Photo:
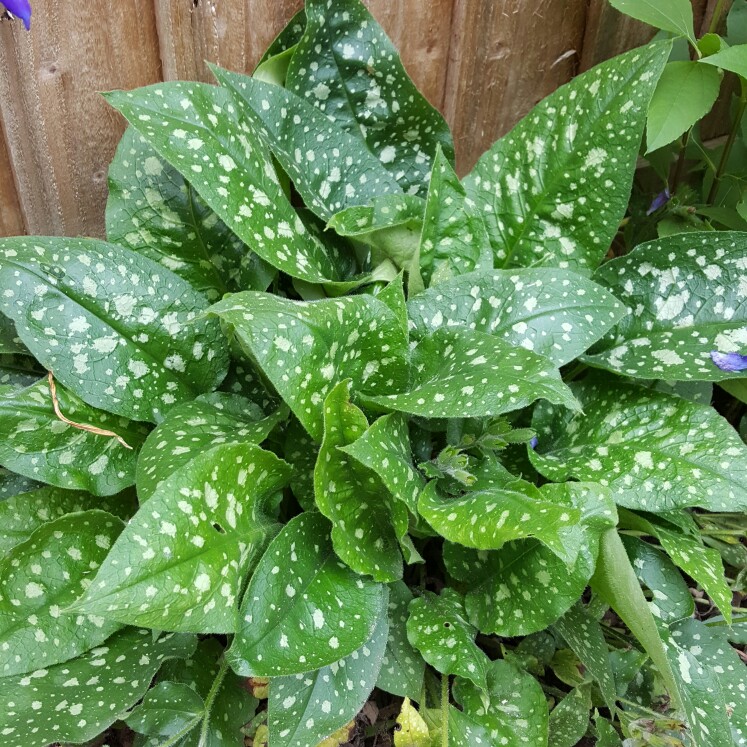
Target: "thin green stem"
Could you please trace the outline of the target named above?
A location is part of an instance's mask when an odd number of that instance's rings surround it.
[[[216,698],[228,670],[228,660],[224,654],[218,671],[205,700],[205,706],[199,738],[198,747],[205,747],[207,743],[211,712]]]
[[[447,674],[442,674],[441,683],[441,713],[442,737],[441,739],[442,747],[449,747],[449,679]]]
[[[725,0],[718,0],[718,1],[712,15],[708,29],[708,33],[716,33],[719,25],[724,8],[725,4]]]
[[[173,747],[176,745],[196,727],[200,720],[199,715],[189,722],[179,731],[173,735],[160,745],[158,747]]]
[[[740,76],[741,92],[738,109],[718,166],[706,202],[712,205],[716,195],[727,165],[731,151],[738,134],[743,116],[747,107],[747,81]]]
[[[686,158],[686,152],[692,128],[691,128],[683,134],[680,143],[680,149],[672,181],[671,190],[671,194],[675,193],[684,173],[684,169]]]

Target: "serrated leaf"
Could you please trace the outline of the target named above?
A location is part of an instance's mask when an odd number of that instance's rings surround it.
[[[494,743],[500,744],[502,740],[505,745],[523,744],[542,747],[548,743],[548,710],[544,694],[538,682],[532,677],[506,661],[498,660],[491,663],[488,672],[488,688],[485,693],[464,679],[456,679],[453,691],[454,699],[463,707],[465,715],[488,731]]]
[[[702,58],[700,62],[706,64],[716,66],[724,70],[728,70],[742,77],[747,77],[747,44],[741,44],[728,47],[712,55]]]
[[[189,284],[152,260],[111,244],[93,239],[22,237],[2,240],[3,256],[0,262],[0,287],[3,291],[2,311],[13,319],[20,337],[42,365],[64,385],[90,405],[135,420],[158,421],[173,405],[216,387],[225,375],[228,362],[227,344],[216,320],[196,318],[206,309],[206,301]]]
[[[549,715],[549,747],[575,747],[583,737],[588,728],[591,702],[588,686],[575,688],[558,703]]]
[[[387,194],[401,194],[401,187],[375,155],[367,150],[360,138],[348,133],[309,103],[291,91],[269,83],[212,66],[212,71],[221,85],[231,92],[231,97],[263,142],[272,152],[291,179],[306,205],[325,221],[349,206],[367,204],[375,197]],[[303,127],[297,126],[301,120],[305,123]]]
[[[204,711],[205,705],[201,696],[186,684],[162,681],[146,693],[141,704],[134,709],[125,720],[130,728],[143,734],[170,737],[188,728],[191,723],[193,728],[199,724]]]
[[[240,676],[273,676],[299,674],[330,665],[361,647],[371,637],[387,588],[355,574],[337,559],[328,536],[329,528],[327,520],[317,513],[306,513],[292,519],[271,543],[256,568],[243,599],[239,628],[229,653],[230,664]]]
[[[315,440],[321,441],[323,428],[323,402],[332,387],[346,378],[352,379],[354,392],[372,392],[391,391],[406,385],[408,377],[407,342],[405,334],[395,317],[383,303],[368,295],[312,302],[297,302],[266,294],[244,292],[230,297],[211,307],[211,312],[235,327],[237,337],[254,358],[291,409]]]
[[[131,126],[123,136],[109,170],[109,195],[106,208],[107,240],[148,257],[182,277],[211,301],[215,301],[228,291],[247,290],[266,290],[276,272],[248,248],[217,216],[203,201],[193,188],[175,168],[158,156],[157,151]]]
[[[350,380],[338,383],[327,396],[324,405],[324,436],[317,459],[314,474],[315,502],[320,512],[332,522],[331,538],[336,554],[351,568],[358,573],[371,575],[376,581],[389,582],[401,578],[403,570],[402,556],[397,545],[397,534],[393,522],[389,496],[376,473],[349,458],[339,449],[361,437],[369,427],[364,413],[349,401]],[[405,510],[404,534],[407,530],[407,515]]]
[[[491,662],[474,641],[478,631],[467,619],[462,596],[453,589],[447,588],[438,595],[426,591],[409,604],[409,617],[406,624],[408,640],[422,655],[426,662],[443,674],[454,674],[467,679],[483,691],[487,686],[487,672]]]
[[[483,220],[473,201],[466,196],[466,192],[447,158],[439,146],[434,161],[427,196],[426,206],[419,246],[420,271],[426,286],[438,285],[451,278],[477,270],[490,271],[493,267],[493,253]]]
[[[94,510],[64,516],[37,529],[27,541],[14,547],[0,562],[0,671],[4,678],[64,662],[100,644],[121,626],[102,617],[73,616],[61,614],[60,610],[83,594],[88,584],[124,525],[119,519],[102,511]]]
[[[361,394],[360,399],[366,404],[429,418],[456,418],[480,416],[494,416],[522,408],[541,398],[574,408],[575,401],[552,363],[547,359],[523,348],[516,348],[488,334],[460,328],[441,328],[421,339],[412,352],[412,374],[409,388],[406,392],[373,396]]]
[[[266,514],[270,497],[288,482],[291,468],[273,454],[250,444],[226,444],[201,454],[165,480],[131,520],[111,550],[84,598],[71,607],[75,611],[105,615],[128,624],[146,624],[155,628],[197,632],[230,633],[236,628],[237,599],[252,561],[272,530],[273,520]]]
[[[695,36],[693,26],[693,12],[689,0],[610,0],[611,5],[620,11],[636,19],[660,29],[669,31],[676,35],[680,35],[695,43]]]
[[[625,507],[657,512],[686,507],[698,506],[717,511],[733,511],[747,506],[745,479],[747,472],[747,450],[732,427],[711,408],[679,398],[615,381],[613,387],[600,374],[576,383],[572,388],[584,411],[581,415],[540,403],[535,410],[533,425],[539,436],[536,448],[528,451],[534,466],[549,479],[560,481],[570,478],[598,482],[609,488],[616,503]]]
[[[439,145],[453,163],[454,149],[448,126],[439,112],[423,97],[405,71],[396,48],[360,0],[342,0],[332,5],[323,0],[306,0],[307,24],[288,71],[287,87],[310,102],[339,127],[359,139],[358,150],[371,152],[396,179],[403,191],[412,194],[423,194],[436,149]]]
[[[408,641],[406,625],[409,614],[408,607],[413,598],[413,594],[404,582],[399,581],[390,585],[388,612],[389,628],[388,637],[380,671],[376,683],[376,688],[392,694],[420,701],[422,692],[425,669],[425,662],[420,654]]]
[[[155,492],[163,481],[201,453],[219,445],[237,443],[259,444],[265,440],[273,428],[283,419],[288,410],[279,410],[269,417],[265,417],[257,405],[238,395],[213,393],[174,408],[145,441],[137,462],[137,488],[140,501],[145,501]]]
[[[114,437],[80,430],[64,422],[56,415],[48,381],[44,379],[27,388],[9,391],[0,389],[0,464],[27,477],[62,488],[87,490],[99,496],[113,495],[134,483],[138,450],[148,434],[147,427],[88,405],[64,387],[57,385],[56,392],[59,408],[63,415],[72,421],[116,433],[130,448],[126,447]]]
[[[721,77],[715,68],[705,66],[695,61],[675,61],[666,65],[660,78],[649,107],[646,135],[647,152],[651,152],[672,142],[685,132],[710,111],[718,96],[721,84]]]
[[[485,153],[464,182],[468,194],[481,209],[498,265],[506,267],[543,265],[587,271],[593,270],[604,257],[626,210],[649,102],[670,49],[670,42],[654,44],[623,54],[578,76],[539,103],[520,123]]]
[[[151,630],[128,628],[113,635],[104,644],[71,661],[18,677],[3,679],[2,705],[0,712],[0,747],[45,747],[52,742],[84,742],[95,737],[115,721],[125,716],[126,712],[147,690],[153,677],[166,659],[189,655],[194,646],[194,638],[181,635],[166,635],[157,640]]]
[[[408,303],[413,337],[417,338],[443,327],[459,326],[491,334],[508,343],[531,350],[550,359],[558,366],[570,362],[603,336],[623,316],[624,307],[602,287],[582,276],[566,270],[547,268],[533,268],[508,271],[477,272],[450,279],[427,291]]]
[[[387,639],[387,620],[383,607],[370,639],[351,654],[330,665],[315,671],[286,677],[271,678],[268,707],[268,720],[270,743],[275,747],[316,747],[319,742],[355,718],[373,689],[381,666]],[[386,605],[386,594],[382,602]]]
[[[328,255],[324,247],[310,235],[283,192],[267,151],[243,120],[250,115],[249,110],[227,91],[209,84],[170,82],[139,89],[134,92],[115,92],[107,94],[107,101],[124,114],[161,156],[184,175],[206,203],[247,245],[272,266],[290,275],[313,283],[340,280],[334,259]],[[212,173],[218,167],[220,174]]]
[[[608,648],[601,625],[589,612],[580,600],[573,606],[553,625],[581,661],[598,684],[605,702],[613,713],[616,701],[616,689],[614,673],[610,663]]]
[[[747,283],[747,234],[736,232],[700,232],[676,235],[641,245],[628,255],[605,264],[595,275],[595,279],[610,289],[628,308],[629,312],[584,359],[589,364],[628,376],[649,379],[718,381],[742,377],[744,373],[721,370],[711,358],[711,352],[740,352],[745,345],[744,329],[747,324],[747,309],[743,297]]]

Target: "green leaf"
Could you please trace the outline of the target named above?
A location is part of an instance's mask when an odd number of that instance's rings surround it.
[[[352,379],[354,391],[369,392],[391,391],[404,386],[408,378],[407,345],[406,337],[397,320],[385,305],[372,296],[365,295],[312,302],[298,302],[267,294],[247,292],[230,296],[212,307],[210,311],[233,326],[240,342],[253,357],[291,409],[315,440],[321,441],[323,428],[323,401],[333,386],[347,378]]]
[[[351,568],[358,573],[371,575],[376,581],[389,582],[402,578],[403,569],[402,556],[397,545],[397,533],[393,525],[388,493],[375,473],[346,456],[340,449],[362,436],[369,425],[363,412],[349,401],[350,380],[338,383],[327,396],[324,405],[324,436],[314,470],[315,499],[318,510],[332,522],[331,538],[336,554]],[[407,530],[407,516],[405,511],[404,534]]]
[[[616,701],[616,690],[614,674],[609,659],[608,648],[601,625],[594,618],[580,600],[573,606],[556,622],[554,627],[582,662],[588,672],[598,683],[605,702],[613,713]]]
[[[743,78],[747,77],[747,44],[741,44],[728,47],[712,55],[703,58],[699,61],[705,64],[712,65],[725,70],[735,73]]]
[[[698,232],[673,236],[641,245],[628,255],[607,263],[597,272],[595,279],[607,287],[628,307],[629,313],[584,359],[589,364],[625,375],[648,379],[717,381],[742,377],[743,373],[722,371],[710,358],[711,351],[726,353],[743,351],[746,339],[744,329],[747,324],[747,307],[744,303],[744,295],[747,291],[747,265],[744,259],[747,248],[747,234],[738,232]]]
[[[109,196],[106,208],[107,237],[109,241],[146,256],[182,277],[211,301],[215,301],[226,292],[249,289],[265,290],[273,279],[274,269],[267,265],[232,232],[202,200],[192,187],[176,169],[159,157],[156,150],[131,126],[123,136],[109,170]]]
[[[591,706],[591,701],[588,686],[575,688],[558,703],[549,715],[549,747],[575,747],[584,736],[589,725],[589,713]]]
[[[423,195],[436,150],[439,145],[451,162],[454,158],[454,149],[448,126],[439,112],[423,97],[405,71],[396,48],[360,0],[341,0],[333,4],[320,0],[306,0],[307,26],[289,68],[287,87],[316,107],[338,127],[360,140],[358,152],[369,151],[394,176],[404,192]]]
[[[672,45],[666,41],[628,52],[578,76],[539,103],[520,123],[485,153],[465,180],[466,191],[482,211],[497,262],[506,267],[544,265],[588,271],[595,269],[605,255],[626,210],[649,102]]]
[[[84,492],[30,484],[22,487],[29,488],[28,493],[24,490],[0,503],[0,555],[6,554],[14,547],[28,540],[37,529],[48,522],[52,522],[68,514],[88,511],[98,509],[126,520],[132,515],[136,506],[134,491],[129,491],[109,497],[95,497]]]
[[[279,55],[298,44],[303,34],[306,23],[306,15],[304,9],[299,9],[269,46],[260,59],[258,67],[268,60],[275,56]]]
[[[473,201],[467,197],[465,188],[460,182],[448,159],[439,146],[433,164],[419,248],[420,271],[427,286],[437,285],[451,278],[476,270],[490,271],[493,267],[493,258],[491,245],[484,222]]]
[[[317,747],[318,743],[355,718],[373,689],[381,666],[387,639],[387,620],[382,611],[370,639],[350,655],[330,665],[309,673],[271,679],[268,706],[268,720],[270,743],[275,747]]]
[[[427,724],[419,713],[413,706],[409,698],[405,697],[399,714],[397,718],[397,724],[399,728],[394,731],[394,743],[395,747],[432,747],[433,741]]]
[[[3,256],[0,260],[0,288],[3,292],[1,310],[13,319],[20,337],[42,365],[64,385],[90,405],[135,420],[159,421],[173,405],[216,387],[225,375],[228,361],[227,345],[216,320],[197,319],[207,306],[203,297],[182,279],[144,256],[95,239],[21,237],[2,240]]]
[[[243,599],[240,625],[229,653],[233,669],[241,676],[272,676],[300,674],[332,664],[361,647],[371,636],[384,602],[386,587],[356,575],[337,559],[328,536],[328,523],[320,514],[306,513],[292,519],[272,542],[257,566]]]
[[[643,389],[617,381],[613,385],[599,374],[573,385],[573,390],[583,409],[583,415],[540,403],[535,410],[533,426],[539,435],[537,448],[529,451],[532,462],[541,474],[555,481],[570,479],[596,481],[609,488],[617,505],[654,512],[696,506],[716,511],[732,511],[747,507],[747,450],[732,427],[710,407],[690,402],[679,397]]]
[[[541,747],[548,742],[548,709],[544,694],[538,682],[531,676],[504,660],[498,660],[491,663],[488,672],[488,690],[484,693],[465,679],[456,679],[453,691],[454,699],[463,707],[465,715],[489,731],[494,744],[516,745],[523,744]]]
[[[311,511],[315,509],[314,483],[314,472],[319,450],[315,443],[297,419],[291,417],[285,428],[284,459],[293,467],[294,472],[290,482],[291,490],[302,508],[306,511]]]
[[[65,417],[77,423],[93,426],[121,437],[130,448],[126,447],[113,436],[94,433],[75,428],[59,419],[55,413],[48,381],[43,380],[25,389],[8,391],[0,388],[0,463],[12,470],[28,477],[63,488],[87,490],[96,495],[111,495],[135,483],[137,451],[148,433],[147,427],[89,406],[75,395],[61,386],[55,387],[60,410]]]
[[[671,62],[665,66],[650,104],[646,134],[647,152],[651,152],[672,142],[690,128],[710,111],[718,96],[721,83],[721,77],[716,69],[691,61]]]
[[[165,480],[131,520],[111,550],[84,598],[71,607],[75,611],[104,615],[128,624],[144,624],[155,628],[197,632],[231,633],[236,627],[237,600],[252,560],[272,530],[273,521],[266,514],[270,497],[288,482],[291,468],[273,454],[250,444],[226,444],[201,454]]]
[[[41,487],[41,483],[29,479],[24,476],[12,472],[0,467],[0,516],[4,510],[2,502],[19,494]],[[3,549],[0,549],[1,554]]]
[[[84,593],[95,571],[104,559],[111,545],[124,526],[120,519],[101,511],[95,510],[67,515],[38,528],[27,541],[14,547],[0,562],[0,671],[4,677],[20,674],[66,661],[100,644],[121,626],[117,623],[100,617],[63,615],[60,611]]]
[[[623,316],[624,307],[602,287],[580,275],[564,270],[545,268],[534,268],[507,271],[477,272],[450,279],[427,291],[408,303],[413,335],[417,338],[443,327],[459,326],[491,334],[508,343],[525,348],[550,359],[558,366],[570,362],[603,336]]]
[[[407,633],[408,608],[413,598],[413,594],[404,582],[398,581],[389,586],[388,620],[389,624],[388,637],[380,671],[375,686],[385,692],[419,701],[422,693],[425,670],[425,662],[420,654],[408,640]]]
[[[266,439],[270,432],[287,414],[287,409],[281,409],[266,418],[258,406],[241,396],[214,392],[174,408],[145,441],[137,462],[137,488],[140,501],[145,501],[155,492],[164,480],[200,454],[218,445],[240,443],[260,444]]]
[[[9,318],[0,313],[0,355],[14,355],[29,356],[29,352],[18,336],[16,332],[15,326]]]
[[[269,83],[218,68],[211,67],[218,82],[230,92],[231,98],[266,147],[270,149],[302,197],[305,205],[326,221],[347,207],[367,204],[375,197],[388,194],[401,194],[401,187],[375,155],[367,150],[359,137],[346,131],[309,103],[291,91]]]
[[[610,0],[610,4],[621,12],[647,24],[686,38],[695,45],[695,36],[693,24],[693,11],[689,0]]]
[[[107,94],[107,100],[122,113],[163,158],[183,174],[204,201],[235,234],[269,264],[290,275],[313,283],[340,280],[334,260],[320,243],[312,237],[292,207],[279,183],[268,153],[244,121],[250,114],[247,107],[225,90],[208,84],[171,82],[142,88],[132,92],[115,92]]]
[[[445,675],[454,674],[465,678],[482,690],[487,688],[487,672],[491,662],[474,641],[478,631],[467,619],[462,596],[453,589],[446,588],[438,595],[426,591],[409,604],[409,616],[406,626],[408,639],[411,645],[419,650],[426,662]]]
[[[44,371],[37,362],[28,354],[0,354],[0,387],[8,387],[16,389],[21,389],[30,386],[35,383],[44,375]],[[7,318],[0,315],[0,319]]]
[[[97,736],[116,720],[124,718],[128,709],[142,697],[162,663],[169,658],[187,656],[194,647],[194,638],[178,635],[166,635],[157,640],[151,630],[128,628],[113,635],[104,644],[71,661],[36,671],[30,674],[3,680],[2,706],[0,710],[0,747],[45,747],[52,742],[84,742]]]
[[[540,398],[575,408],[575,401],[552,363],[547,359],[523,348],[516,348],[488,334],[460,328],[441,328],[421,339],[412,352],[412,374],[409,388],[406,392],[373,396],[361,394],[360,399],[366,404],[429,418],[456,418],[498,415],[525,407]]]
[[[193,729],[198,725],[202,717],[205,705],[201,696],[186,684],[162,681],[146,693],[141,704],[134,709],[125,720],[130,728],[143,734],[170,737],[188,728],[191,723]]]

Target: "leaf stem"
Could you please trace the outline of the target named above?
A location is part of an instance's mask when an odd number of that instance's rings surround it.
[[[212,709],[216,698],[228,670],[228,660],[224,653],[218,671],[205,700],[205,706],[198,743],[198,747],[207,747],[208,731]]]
[[[730,154],[738,133],[744,113],[747,108],[747,79],[740,77],[741,91],[738,109],[718,166],[706,202],[712,205],[715,198],[726,168]]]
[[[724,9],[725,0],[718,0],[710,21],[708,29],[708,33],[716,33],[720,22],[722,13]]]
[[[195,728],[201,719],[198,715],[185,725],[181,730],[174,734],[165,741],[158,746],[160,747],[174,747],[188,734]]]
[[[441,723],[442,727],[441,740],[442,747],[449,747],[449,679],[447,674],[442,674],[441,681]]]

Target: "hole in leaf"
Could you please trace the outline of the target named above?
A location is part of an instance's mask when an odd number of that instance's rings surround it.
[[[443,623],[444,628],[451,628],[451,623],[447,621]]]
[[[226,534],[225,530],[219,523],[215,522],[212,526],[217,532],[221,534]]]

